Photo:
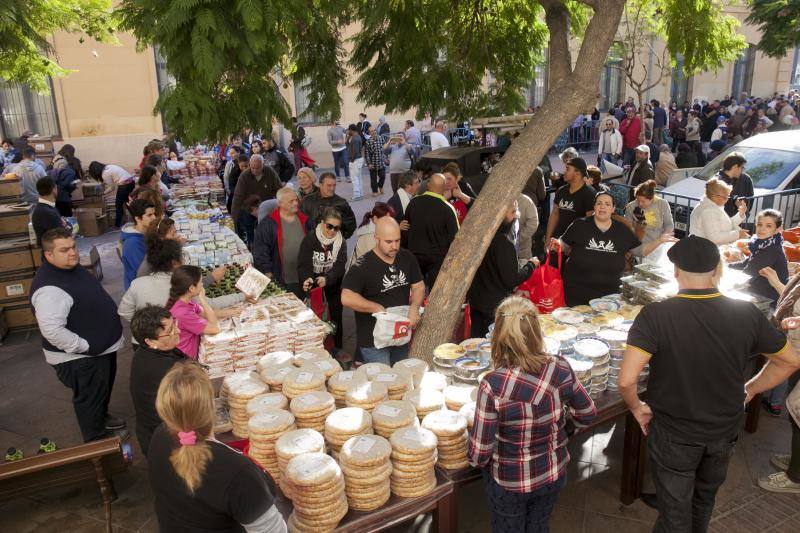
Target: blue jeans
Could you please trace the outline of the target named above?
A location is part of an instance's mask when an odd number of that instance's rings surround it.
[[[493,477],[491,471],[491,466],[487,465],[482,471],[491,515],[491,525],[493,533],[547,533],[549,529],[549,519],[560,492],[566,484],[567,478],[565,474],[554,483],[547,485],[528,493],[511,492],[499,485]]]
[[[365,347],[360,348],[362,357],[365,363],[378,362],[386,364],[390,366],[399,361],[408,358],[409,348],[409,343],[401,346],[392,346],[383,348]]]
[[[719,439],[711,442],[688,442],[671,433],[659,423],[657,414],[650,423],[647,442],[659,513],[653,531],[659,533],[702,533],[707,531],[715,503],[716,492],[725,480],[730,459],[733,454],[737,437]]]
[[[336,176],[340,178],[340,172],[339,174],[340,166],[344,171],[345,177],[349,177],[349,170],[348,163],[349,163],[347,150],[334,151],[332,152],[334,161],[334,168]]]

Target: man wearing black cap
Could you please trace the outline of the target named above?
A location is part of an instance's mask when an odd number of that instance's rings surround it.
[[[655,532],[706,532],[712,514],[717,490],[725,479],[746,403],[755,395],[781,383],[800,366],[800,361],[781,331],[774,328],[753,304],[721,295],[712,281],[721,267],[718,248],[709,240],[692,235],[676,243],[668,252],[680,290],[676,296],[663,301],[647,305],[636,318],[630,330],[618,383],[620,393],[648,439],[649,456],[655,484],[659,515],[654,528]],[[642,369],[650,363],[647,403],[640,401],[637,392],[637,381]],[[747,381],[750,357],[758,353],[764,354],[768,361],[757,376]]]
[[[545,243],[549,250],[552,245],[551,240],[560,238],[575,219],[591,215],[593,211],[594,199],[596,192],[593,188],[585,184],[584,179],[587,174],[587,165],[584,159],[578,157],[570,160],[566,165],[564,177],[565,184],[557,190],[554,200],[554,208],[548,220]]]

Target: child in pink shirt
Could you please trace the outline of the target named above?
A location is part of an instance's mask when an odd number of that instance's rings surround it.
[[[205,295],[201,271],[197,266],[183,265],[174,270],[171,279],[169,299],[166,306],[169,310],[177,323],[180,330],[180,339],[178,348],[191,358],[196,360],[198,356],[200,336],[204,334],[213,335],[220,332],[218,319],[238,315],[240,311],[239,307],[215,311],[211,307]]]

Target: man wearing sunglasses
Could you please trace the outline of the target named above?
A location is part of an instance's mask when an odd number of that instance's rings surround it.
[[[155,406],[158,388],[162,379],[175,363],[183,360],[187,357],[177,348],[180,336],[179,324],[163,306],[148,306],[136,311],[131,321],[131,333],[139,344],[131,363],[130,390],[134,405],[136,418],[136,435],[143,453],[146,457],[153,431],[162,423]]]

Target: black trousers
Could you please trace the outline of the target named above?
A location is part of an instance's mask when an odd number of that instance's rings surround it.
[[[378,192],[379,188],[383,188],[386,178],[386,174],[385,167],[381,166],[380,168],[369,168],[370,178],[370,182],[371,192],[376,193]]]
[[[324,288],[325,296],[328,304],[328,308],[330,316],[330,320],[336,325],[336,331],[334,335],[334,343],[336,348],[341,349],[343,341],[343,328],[342,317],[343,307],[341,301],[341,284]]]
[[[791,414],[788,418],[791,425],[791,458],[789,467],[787,471],[788,478],[796,483],[800,483],[800,429]],[[796,371],[788,380],[788,390],[791,392],[800,380],[800,371]]]
[[[470,336],[474,338],[481,338],[486,336],[489,325],[494,322],[494,314],[482,311],[470,306],[470,315],[471,325]]]
[[[115,200],[115,227],[121,227],[124,219],[125,209],[124,209],[127,204],[130,195],[133,191],[135,187],[135,182],[130,183],[119,186],[118,185]]]
[[[653,531],[660,533],[702,533],[707,531],[715,503],[716,493],[726,478],[729,461],[733,453],[737,437],[727,438],[705,443],[689,442],[672,434],[658,422],[658,415],[655,415],[649,426],[649,433],[647,443],[655,487],[659,513]]]
[[[434,285],[440,269],[444,260],[444,256],[423,254],[415,254],[419,264],[421,272],[427,288],[429,292]]]
[[[116,351],[102,356],[87,357],[55,365],[54,368],[58,378],[64,385],[72,389],[73,393],[72,401],[76,416],[84,441],[88,442],[102,438],[106,436],[105,419],[108,413],[108,406],[116,374],[117,358]]]

